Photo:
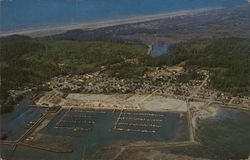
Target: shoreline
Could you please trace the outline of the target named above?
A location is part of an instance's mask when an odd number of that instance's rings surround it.
[[[83,23],[70,25],[53,27],[46,27],[33,29],[29,29],[16,31],[12,31],[4,33],[0,33],[0,37],[2,37],[14,35],[24,35],[32,37],[40,37],[58,34],[60,34],[70,30],[79,29],[89,30],[93,30],[101,28],[114,26],[127,24],[138,23],[146,22],[150,21],[163,19],[168,18],[173,18],[181,16],[188,16],[200,13],[225,8],[223,7],[211,7],[209,8],[203,8],[191,10],[185,10],[170,12],[158,14],[143,16],[138,16],[130,18],[119,19],[113,20],[107,20],[96,22]]]

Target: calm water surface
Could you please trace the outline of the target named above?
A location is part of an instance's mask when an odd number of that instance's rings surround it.
[[[180,10],[193,9],[212,7],[228,6],[241,5],[247,4],[247,0],[2,0],[1,3],[0,17],[1,23],[0,22],[1,32],[21,30],[26,30],[32,28],[42,28],[46,26],[57,26],[70,25],[74,24],[95,22],[107,20],[114,20],[124,18],[130,18],[135,16],[150,15],[171,12]]]
[[[128,123],[132,124],[136,123],[140,123],[147,124],[145,123],[161,125],[161,128],[144,128],[137,127],[133,129],[145,129],[150,130],[154,129],[158,131],[154,133],[126,132],[127,131],[117,131],[113,129],[119,114],[119,112],[113,113],[109,110],[105,110],[105,113],[102,114],[98,113],[93,113],[94,117],[83,118],[85,120],[94,120],[96,123],[92,125],[90,131],[76,131],[70,130],[66,128],[54,128],[61,120],[80,120],[81,118],[65,116],[67,110],[63,110],[40,132],[52,135],[70,136],[74,138],[73,143],[73,153],[58,153],[48,152],[40,150],[29,148],[22,146],[18,146],[16,152],[11,152],[10,146],[2,146],[1,153],[2,151],[3,156],[9,159],[25,159],[27,160],[36,158],[37,160],[44,159],[81,159],[84,155],[84,157],[89,159],[89,157],[95,156],[98,151],[105,146],[107,146],[123,142],[143,140],[150,141],[165,141],[174,139],[175,140],[188,140],[188,134],[186,116],[181,116],[176,113],[170,113],[166,112],[162,113],[152,112],[139,112],[142,113],[148,113],[161,114],[161,117],[153,117],[141,115],[133,116],[129,115],[125,117],[128,117],[152,119],[161,119],[161,122],[157,122],[149,121],[141,122],[133,120],[121,120],[120,122]],[[81,115],[80,113],[70,112],[70,114],[75,115]],[[69,127],[76,124],[71,123],[67,126]],[[122,128],[126,128],[126,126],[117,126]],[[82,115],[86,115],[84,112]],[[85,124],[82,125],[85,127]]]
[[[168,53],[169,44],[155,44],[154,46],[153,44],[153,48],[152,51],[150,55],[153,56],[158,56],[163,55]]]

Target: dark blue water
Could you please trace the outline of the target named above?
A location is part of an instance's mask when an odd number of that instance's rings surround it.
[[[159,112],[146,112],[124,111],[124,113],[145,113],[156,114],[156,116],[138,115],[124,115],[120,117],[154,119],[163,120],[159,122],[150,121],[126,120],[120,120],[118,124],[123,122],[124,123],[134,124],[138,123],[143,124],[156,124],[161,126],[160,128],[150,127],[138,127],[118,125],[117,128],[130,128],[139,129],[156,130],[156,133],[148,133],[134,132],[118,131],[113,129],[116,121],[120,112],[116,112],[114,113],[110,110],[102,110],[100,114],[98,110],[93,113],[88,113],[82,110],[84,112],[76,112],[72,110],[68,112],[69,111],[65,109],[60,112],[46,127],[41,130],[42,133],[53,135],[70,136],[74,138],[73,143],[73,153],[62,153],[46,152],[46,151],[28,148],[20,145],[15,152],[11,153],[9,146],[2,146],[2,149],[3,157],[9,159],[23,159],[27,160],[36,159],[49,159],[53,160],[64,159],[80,159],[84,156],[84,159],[90,159],[90,157],[96,156],[97,152],[101,151],[102,147],[124,142],[133,141],[143,140],[148,141],[166,141],[170,140],[179,141],[187,140],[189,136],[188,135],[186,116],[179,117],[181,116],[177,113]],[[82,122],[78,124],[75,122],[67,124],[64,120],[68,121],[75,120],[91,120],[96,122],[94,124],[88,125]],[[78,127],[91,128],[91,130],[87,131],[75,131],[68,128],[69,127],[75,127],[76,124]],[[92,117],[87,117],[82,118],[78,117],[80,115],[87,115]],[[60,128],[54,128],[59,125],[62,124],[66,127]],[[33,154],[26,154],[31,153]]]
[[[74,24],[95,22],[107,20],[111,20],[125,18],[130,18],[136,16],[147,15],[151,15],[160,13],[164,13],[181,10],[202,8],[211,7],[228,6],[248,4],[246,0],[4,0],[1,3],[0,14],[1,12],[1,32],[20,30],[24,30],[32,28],[41,28],[51,26],[55,26],[70,25]]]
[[[158,56],[162,55],[167,54],[168,50],[169,44],[155,44],[153,47],[152,51],[150,55],[153,56]]]
[[[29,102],[27,101],[17,107],[15,107],[14,111],[5,115],[3,118],[1,116],[0,131],[1,133],[5,133],[8,136],[6,140],[9,141],[14,141],[18,140],[21,136],[23,134],[27,131],[27,124],[28,126],[29,122],[33,122],[34,123],[39,120],[43,113],[45,113],[45,109],[43,108],[37,108],[29,107]]]

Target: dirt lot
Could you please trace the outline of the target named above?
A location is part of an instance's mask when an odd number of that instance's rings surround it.
[[[97,108],[101,108],[106,109],[104,108],[115,109],[139,109],[151,111],[168,111],[183,112],[187,112],[187,108],[186,103],[185,101],[168,97],[149,95],[143,95],[121,94],[107,95],[99,94],[69,94],[61,105],[64,107],[78,107],[82,108],[87,107]]]
[[[141,107],[143,110],[160,111],[174,111],[183,112],[187,112],[187,109],[186,102],[182,100],[171,98],[159,96],[153,96],[143,102],[141,105]]]

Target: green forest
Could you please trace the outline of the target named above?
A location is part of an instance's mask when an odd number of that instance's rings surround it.
[[[229,92],[235,95],[250,95],[250,39],[238,38],[223,38],[225,39],[207,40],[208,41],[195,42],[181,43],[174,45],[170,48],[169,54],[156,57],[145,58],[143,61],[148,66],[176,65],[184,61],[184,67],[188,69],[202,68],[210,70],[212,74],[211,81],[211,86],[219,90]]]
[[[99,70],[102,66],[106,66],[109,70],[108,72],[110,76],[117,76],[121,78],[136,78],[144,74],[149,68],[162,66],[165,65],[169,66],[182,64],[185,68],[190,70],[198,68],[202,68],[210,70],[212,74],[211,79],[211,86],[216,89],[223,91],[229,92],[235,95],[250,95],[250,50],[249,39],[237,38],[228,38],[212,40],[206,40],[195,42],[191,42],[179,43],[171,46],[168,54],[156,57],[145,55],[146,51],[146,46],[130,43],[122,43],[106,41],[92,42],[57,40],[40,40],[22,36],[11,36],[0,40],[1,47],[0,49],[1,55],[0,59],[1,79],[1,105],[7,102],[12,105],[8,91],[22,89],[23,86],[34,86],[42,83],[57,75],[76,74],[82,74]],[[181,78],[186,82],[190,78],[195,77],[194,73],[188,71],[189,75]],[[137,59],[139,63],[135,64],[124,61],[128,59]]]
[[[131,59],[140,56],[146,52],[145,48],[141,46],[129,43],[105,42],[88,42],[66,41],[42,40],[37,40],[22,36],[13,36],[11,37],[4,38],[0,40],[1,48],[1,56],[0,60],[1,74],[1,102],[2,104],[8,101],[12,101],[7,90],[16,90],[20,89],[24,86],[33,86],[37,84],[40,84],[59,74],[82,74],[99,70],[101,66],[108,66],[125,60],[126,59]],[[11,103],[7,102],[11,105],[16,102]]]

